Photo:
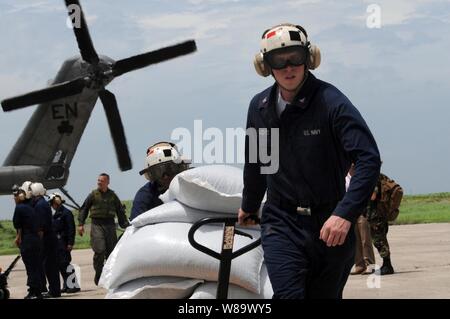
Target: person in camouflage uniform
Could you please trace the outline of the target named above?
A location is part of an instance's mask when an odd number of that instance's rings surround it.
[[[394,270],[390,258],[390,249],[389,244],[387,239],[387,235],[389,226],[387,218],[385,212],[382,212],[381,208],[378,204],[380,200],[381,196],[381,180],[384,175],[380,174],[377,184],[371,197],[368,203],[367,212],[367,218],[370,225],[372,239],[374,245],[377,249],[380,255],[383,259],[383,264],[380,270],[380,275],[384,275],[393,274]]]

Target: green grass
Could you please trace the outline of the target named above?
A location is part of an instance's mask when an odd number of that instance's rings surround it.
[[[16,232],[13,226],[13,225],[12,221],[0,221],[0,255],[11,255],[18,254],[19,250],[16,246],[14,242],[14,241],[16,237]]]
[[[406,224],[429,223],[445,223],[450,222],[450,193],[433,193],[435,194],[417,195],[406,195],[403,199],[400,208],[400,214],[394,224]]]
[[[400,209],[400,213],[398,219],[392,224],[406,224],[429,223],[450,223],[450,193],[433,193],[435,194],[417,195],[408,195],[404,196]],[[11,221],[0,221],[0,255],[14,254],[18,254],[18,250],[14,243],[15,235],[15,231]],[[90,240],[89,231],[86,231],[83,237],[76,235],[75,249],[90,248]],[[127,208],[127,216],[130,216],[131,205],[131,201],[123,201]],[[89,229],[90,219],[86,219],[86,228]],[[78,211],[74,211],[74,215],[77,224]],[[123,232],[118,230],[118,236]]]

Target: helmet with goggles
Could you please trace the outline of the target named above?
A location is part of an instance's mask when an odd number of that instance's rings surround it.
[[[280,25],[267,30],[263,35],[261,42],[261,52],[265,61],[267,62],[272,69],[281,69],[290,64],[297,66],[305,64],[308,58],[309,47],[309,43],[306,32],[302,27],[289,24],[284,25]]]
[[[24,201],[26,198],[26,191],[22,189],[22,188],[17,185],[13,185],[12,189],[12,193],[14,197],[19,199],[20,201]]]
[[[140,175],[144,175],[146,179],[153,182],[158,181],[166,175],[172,177],[189,168],[190,161],[182,158],[175,144],[168,142],[160,142],[155,144],[147,149],[147,155],[145,161],[145,168],[139,172]]]
[[[54,203],[58,204],[56,205],[60,205],[64,203],[65,203],[64,197],[59,193],[57,192],[53,192],[49,197],[48,201],[51,206]]]
[[[296,66],[304,65],[309,69],[313,70],[319,66],[321,58],[320,51],[317,46],[311,44],[308,39],[308,36],[304,28],[298,25],[290,24],[287,23],[278,25],[267,30],[263,33],[260,52],[256,55],[253,62],[257,73],[265,77],[270,75],[272,69],[283,69],[289,65]]]

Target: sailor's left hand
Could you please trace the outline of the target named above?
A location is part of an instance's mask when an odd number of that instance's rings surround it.
[[[342,245],[345,241],[348,232],[351,226],[351,222],[345,219],[335,215],[331,215],[328,219],[324,224],[320,232],[320,239],[326,243],[328,247],[334,247],[338,245]]]
[[[21,243],[21,239],[18,235],[15,239],[15,241],[14,241],[16,246],[19,247],[20,247]]]

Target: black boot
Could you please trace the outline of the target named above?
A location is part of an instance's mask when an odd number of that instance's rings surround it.
[[[40,289],[29,289],[28,292],[27,297],[26,295],[24,299],[42,299],[43,297],[40,291]]]
[[[394,270],[392,265],[391,262],[390,257],[387,257],[383,258],[383,264],[381,268],[380,269],[380,275],[385,275],[394,274]]]

